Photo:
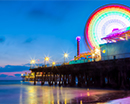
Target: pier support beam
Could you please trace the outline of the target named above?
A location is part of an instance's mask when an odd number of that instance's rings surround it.
[[[59,79],[59,86],[63,85],[61,83],[61,73],[59,76],[60,81]]]
[[[35,86],[36,84],[36,73],[38,72],[35,72],[34,84]]]
[[[55,85],[57,85],[57,74],[55,74]]]
[[[75,78],[75,74],[72,74],[71,77],[71,81],[70,86],[75,86],[76,85]]]
[[[43,76],[44,72],[42,72],[42,74],[41,85],[44,85],[44,77]]]
[[[66,75],[63,75],[63,79],[64,85],[65,87],[67,85],[66,80]]]

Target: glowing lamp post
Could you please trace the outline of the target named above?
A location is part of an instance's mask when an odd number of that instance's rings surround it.
[[[38,58],[38,68],[39,66],[39,62],[40,60]]]
[[[68,56],[68,54],[66,53],[64,53],[64,65],[65,63],[65,58],[69,57]]]
[[[52,64],[54,67],[56,63],[54,62],[52,62]]]
[[[79,47],[80,49],[79,44],[81,37],[79,36],[76,37],[77,43],[77,57],[80,53],[80,50]]]
[[[30,69],[32,65],[35,64],[35,60],[32,59],[30,62],[31,66],[30,65]]]
[[[31,60],[30,63],[31,64],[35,64],[35,60]]]
[[[49,62],[49,57],[45,57],[45,67],[47,63],[48,60]]]

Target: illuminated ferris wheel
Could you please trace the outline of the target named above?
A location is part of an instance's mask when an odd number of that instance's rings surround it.
[[[105,40],[101,40],[101,38],[105,37],[113,31],[111,30],[118,29],[116,28],[120,29],[125,28],[130,26],[130,8],[124,5],[118,4],[113,4],[109,5],[106,5],[99,8],[95,11],[92,14],[89,18],[86,24],[84,33],[85,39],[85,41],[89,49],[89,50],[93,50],[95,48],[99,48],[99,44],[102,44],[106,42]]]

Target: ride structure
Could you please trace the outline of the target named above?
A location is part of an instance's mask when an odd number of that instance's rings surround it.
[[[106,5],[99,8],[95,11],[92,13],[87,22],[85,28],[84,35],[86,44],[89,49],[89,50],[93,50],[95,48],[100,48],[100,46],[98,45],[106,43],[106,41],[101,39],[104,37],[105,37],[112,32],[113,29],[118,29],[116,28],[121,29],[126,28],[130,26],[130,8],[124,5],[118,4],[108,4],[110,5]]]
[[[110,43],[120,41],[126,40],[130,39],[130,27],[125,28],[121,29],[116,28],[118,29],[113,29],[113,31],[105,37],[104,37],[100,39],[107,41],[105,42]]]
[[[130,39],[130,8],[124,5],[118,4],[109,4],[111,5],[106,5],[99,8],[97,10],[92,13],[87,22],[85,27],[84,34],[85,42],[87,46],[88,50],[89,48],[88,52],[81,53],[76,55],[73,61],[71,59],[70,63],[74,64],[76,63],[80,63],[92,61],[100,61],[102,58],[103,53],[109,53],[107,51],[102,48],[103,44],[114,43],[118,41],[126,40]],[[78,52],[79,50],[77,46],[77,50]],[[77,43],[78,44],[76,45],[79,46],[79,43]],[[110,54],[106,54],[108,55]],[[125,49],[125,46],[124,47]]]

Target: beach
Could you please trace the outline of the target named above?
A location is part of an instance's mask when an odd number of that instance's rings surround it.
[[[128,95],[129,97],[129,91],[110,90],[95,89],[85,88],[78,88],[64,87],[54,86],[50,86],[44,85],[46,86],[41,86],[40,83],[35,86],[34,86],[32,82],[27,82],[17,81],[9,82],[11,81],[6,82],[2,81],[4,82],[0,82],[0,104],[119,104],[126,104],[130,101]],[[123,98],[125,99],[122,99]],[[116,100],[117,99],[119,100]]]

